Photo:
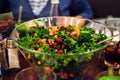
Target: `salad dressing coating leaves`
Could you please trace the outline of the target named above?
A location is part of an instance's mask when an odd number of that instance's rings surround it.
[[[19,27],[18,30],[20,34],[19,36],[18,43],[21,47],[22,46],[27,49],[35,51],[36,53],[32,55],[33,58],[33,55],[35,59],[39,61],[50,63],[51,63],[51,58],[49,57],[53,57],[53,62],[56,68],[60,68],[62,66],[67,66],[68,63],[73,60],[76,61],[78,61],[81,56],[77,56],[80,54],[86,54],[83,52],[88,52],[94,50],[95,50],[101,47],[106,43],[98,44],[96,43],[107,38],[108,37],[104,34],[98,34],[94,32],[96,31],[91,28],[88,28],[84,26],[75,26],[69,25],[68,27],[60,26],[54,27],[56,26],[51,27],[47,27],[42,23],[32,21],[31,24],[31,25],[27,24],[23,25],[24,26],[31,26],[27,30],[26,27],[23,28]],[[88,54],[87,56],[83,55],[88,58],[91,57],[92,54]],[[49,55],[50,56],[45,56],[45,55]],[[33,24],[35,25],[32,26],[32,24]],[[28,53],[27,54],[28,56]],[[30,58],[30,55],[29,56]],[[57,55],[59,56],[56,56]]]

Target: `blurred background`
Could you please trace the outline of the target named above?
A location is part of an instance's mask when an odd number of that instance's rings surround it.
[[[93,14],[93,18],[104,18],[110,16],[116,17],[120,17],[120,7],[119,9],[120,5],[120,0],[88,0],[88,3],[89,1],[91,8],[92,6]],[[11,11],[10,10],[8,7],[9,5],[7,0],[3,1],[0,1],[0,5],[2,6],[3,5],[7,5],[5,6],[1,7],[0,8],[1,9],[3,9],[3,8],[4,7],[4,9],[5,10],[0,11],[0,13],[3,13]]]
[[[120,0],[88,0],[92,8],[94,17],[92,18],[104,18],[110,16],[116,17],[120,17],[120,7],[119,9],[120,3],[119,5],[120,1]]]

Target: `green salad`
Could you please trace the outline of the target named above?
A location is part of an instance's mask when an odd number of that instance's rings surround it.
[[[107,38],[108,37],[104,34],[98,34],[94,32],[96,31],[91,28],[87,28],[86,26],[74,26],[70,25],[66,27],[62,26],[47,26],[47,27],[43,25],[39,25],[38,23],[33,23],[37,25],[31,26],[30,25],[29,29],[25,27],[19,26],[21,27],[17,27],[18,32],[20,33],[19,35],[19,39],[17,41],[18,44],[26,49],[31,50],[36,52],[36,54],[33,54],[28,52],[27,54],[29,57],[30,59],[30,56],[35,58],[34,59],[38,62],[36,63],[41,64],[41,62],[45,62],[50,63],[52,55],[55,58],[52,58],[53,63],[56,63],[53,65],[57,68],[62,66],[66,66],[68,65],[70,61],[75,60],[73,61],[78,61],[81,57],[82,55],[79,58],[79,55],[84,53],[87,52],[89,52],[100,48],[106,44],[106,42],[105,42],[101,44],[97,44],[98,42],[103,40]],[[88,54],[87,57],[91,56],[91,54]],[[47,56],[47,57],[44,55],[50,55],[49,57]],[[60,56],[55,56],[58,55]]]
[[[25,48],[33,50],[40,52],[55,54],[66,54],[70,53],[72,54],[86,52],[94,50],[99,48],[103,46],[104,42],[103,44],[98,44],[96,43],[107,38],[107,36],[103,34],[96,34],[94,30],[90,28],[83,27],[79,27],[71,26],[71,25],[66,28],[67,27],[47,27],[41,26],[32,28],[28,30],[27,30],[20,32],[24,34],[20,34],[20,37],[18,41],[18,44],[25,47]]]

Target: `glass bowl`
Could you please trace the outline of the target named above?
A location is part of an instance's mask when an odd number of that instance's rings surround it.
[[[106,38],[108,38],[112,36],[111,31],[105,25],[98,22],[93,21],[88,19],[82,19],[75,17],[67,17],[61,16],[63,17],[48,17],[40,18],[28,21],[21,24],[13,30],[11,36],[15,44],[24,56],[32,65],[33,66],[52,66],[53,69],[58,71],[63,71],[64,68],[74,64],[80,62],[90,61],[94,56],[99,55],[99,53],[112,41],[110,40],[105,41],[107,42],[101,43],[99,46],[97,43],[98,42]],[[43,29],[43,31],[39,32],[41,30],[33,30],[33,32],[37,32],[34,35],[35,38],[38,34],[42,37],[41,39],[39,38],[34,39],[34,42],[30,37],[32,30],[30,29],[34,29],[37,28],[38,25],[39,29]],[[24,46],[20,44],[19,43],[19,39],[23,37],[23,36],[27,38],[21,39],[22,44],[26,44]],[[40,43],[36,45],[30,44],[32,43],[30,42],[35,43],[36,39],[37,39],[37,42],[41,42]],[[41,48],[37,48],[38,51],[35,50],[35,48],[36,47],[41,46],[40,44],[42,44],[42,47]],[[44,46],[44,42],[50,44],[47,44],[47,48],[45,47]],[[70,73],[75,70],[69,70]],[[28,34],[29,30],[31,30],[30,33],[30,34]],[[43,37],[46,37],[46,39],[43,39]],[[85,41],[87,43],[81,43]],[[91,42],[96,44],[90,44]],[[88,41],[90,40],[93,41],[93,42]],[[100,36],[101,36],[103,37],[101,39]],[[81,39],[81,35],[82,33],[82,37]],[[94,39],[92,38],[94,35]],[[95,39],[96,41],[94,43],[94,41]],[[31,47],[31,46],[35,46],[35,47]],[[60,45],[57,45],[58,43]],[[82,45],[82,47],[79,46]],[[79,30],[81,29],[82,31]],[[96,39],[100,38],[97,40]],[[43,51],[40,50],[42,49]],[[47,31],[46,29],[47,27]],[[59,33],[58,31],[59,29]],[[105,35],[103,36],[101,35]],[[41,40],[42,38],[42,42]],[[47,42],[46,40],[47,38]],[[44,47],[44,51],[43,49]],[[81,63],[80,65],[82,65]],[[67,69],[69,69],[68,67]],[[85,30],[87,31],[84,31]],[[57,44],[56,43],[57,41]],[[50,51],[51,50],[53,51]]]
[[[38,68],[28,67],[30,68],[26,68],[17,73],[16,77],[15,75],[15,80],[56,80],[56,76],[55,72],[50,69],[49,69],[46,67],[36,67]],[[35,69],[36,69],[36,70],[35,71]],[[36,71],[37,71],[37,72],[36,73]]]
[[[120,32],[120,18],[108,18],[105,22],[107,26],[108,26],[111,31],[113,35],[119,34]],[[120,36],[119,35],[115,37],[114,37],[112,41],[113,42],[118,42],[120,40]]]
[[[113,71],[113,74],[111,75],[107,75],[109,74],[108,71],[104,71],[100,73],[96,76],[95,80],[120,80],[120,75],[119,71]]]

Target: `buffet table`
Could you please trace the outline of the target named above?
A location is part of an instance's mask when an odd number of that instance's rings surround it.
[[[87,65],[89,66],[85,68],[84,73],[85,73],[83,77],[83,80],[94,80],[95,76],[99,73],[107,69],[108,68],[104,65],[103,58],[104,60],[104,55],[100,56],[102,57],[96,59],[96,58],[92,60],[92,62]],[[21,70],[25,68],[30,67],[30,65],[29,64],[21,54],[19,54],[20,59],[20,63],[21,69],[19,70],[13,70],[9,71],[11,70],[5,71],[3,71],[2,78],[4,80],[15,80],[15,77],[17,73]]]

